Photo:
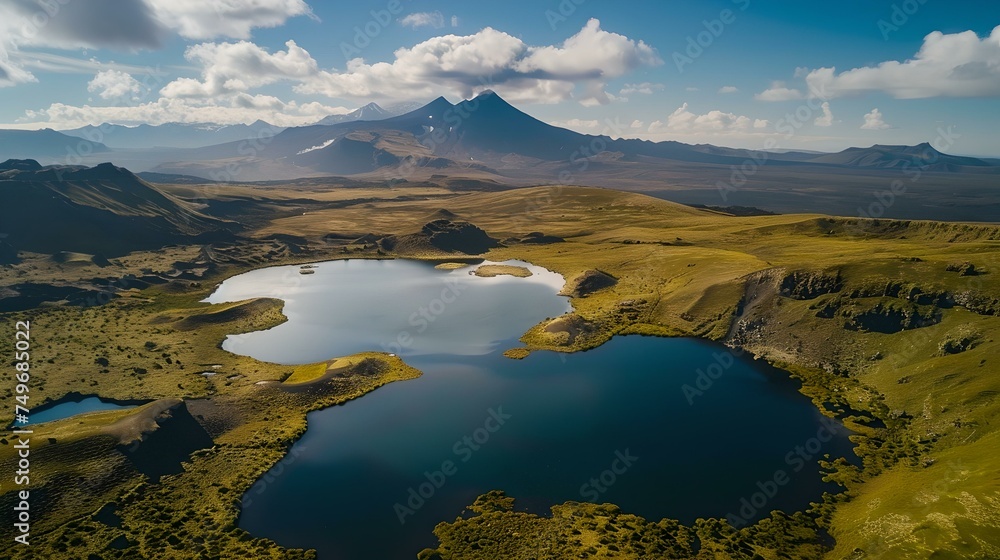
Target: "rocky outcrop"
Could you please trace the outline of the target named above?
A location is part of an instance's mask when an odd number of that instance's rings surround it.
[[[979,345],[984,340],[981,333],[967,326],[963,326],[947,334],[939,345],[939,355],[945,355],[958,354],[972,349]]]
[[[798,271],[788,274],[783,280],[780,288],[782,296],[803,300],[814,299],[822,295],[838,292],[843,288],[843,281],[840,275],[830,275],[811,272]]]
[[[870,307],[861,307],[853,306],[840,311],[847,318],[846,329],[890,334],[937,324],[941,319],[940,312],[935,308],[923,309],[912,302],[898,301],[881,301]]]
[[[956,263],[950,264],[946,267],[946,271],[951,272],[956,272],[961,276],[975,276],[983,273],[983,271],[979,269],[972,263],[968,262]]]
[[[468,222],[455,222],[445,219],[441,219],[427,223],[422,229],[421,233],[427,236],[430,244],[444,251],[462,252],[468,254],[480,254],[499,246],[499,241],[491,237],[483,230]]]
[[[434,252],[457,253],[472,255],[479,255],[501,245],[499,241],[491,237],[482,229],[468,222],[443,219],[438,219],[425,224],[419,233],[400,236],[388,236],[379,240],[379,247],[386,251],[391,251],[401,254],[408,254]]]
[[[600,290],[616,285],[618,281],[615,277],[596,269],[594,270],[588,270],[574,277],[568,281],[560,293],[571,297],[586,297],[591,294]]]

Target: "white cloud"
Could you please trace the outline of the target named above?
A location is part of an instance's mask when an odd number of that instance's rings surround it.
[[[635,129],[641,129],[645,126],[644,125],[643,121],[637,120],[635,120],[631,123],[630,128]]]
[[[598,20],[592,19],[578,33],[557,46],[529,46],[520,39],[489,27],[468,36],[446,35],[432,38],[411,47],[397,49],[392,62],[368,63],[361,59],[350,60],[345,71],[321,71],[295,88],[297,92],[335,97],[370,98],[424,98],[437,94],[450,93],[468,97],[486,88],[494,89],[514,101],[548,103],[563,101],[574,97],[583,104],[606,104],[613,100],[605,90],[608,81],[622,76],[642,66],[663,64],[656,51],[643,42],[602,30]]]
[[[830,106],[830,102],[823,102],[821,106],[823,112],[823,116],[817,117],[814,121],[814,125],[822,127],[830,127],[833,123],[833,115]]]
[[[963,97],[1000,96],[1000,26],[996,26],[989,37],[980,39],[974,31],[949,34],[936,31],[926,36],[920,49],[913,58],[903,62],[885,61],[874,67],[863,67],[837,73],[835,68],[820,68],[812,71],[805,77],[810,90],[821,92],[828,98],[876,91],[884,92],[901,99],[936,97]]]
[[[22,50],[10,53],[12,62],[25,69],[38,69],[48,72],[78,74],[92,74],[104,70],[113,69],[132,74],[146,74],[159,76],[165,72],[155,67],[133,65],[114,62],[102,62],[93,57],[86,59],[33,50],[27,51]]]
[[[591,84],[584,89],[587,95],[579,97],[579,103],[585,107],[593,107],[612,102],[618,103],[619,102],[624,103],[629,101],[628,97],[616,95],[609,92],[604,91],[600,85]]]
[[[396,50],[394,62],[376,62],[370,64],[359,58],[349,61],[344,71],[322,71],[297,87],[301,93],[322,94],[332,97],[383,98],[426,98],[445,89],[459,89],[462,94],[470,94],[488,82],[490,76],[509,74],[511,65],[526,54],[527,48],[519,39],[491,28],[487,28],[475,34],[467,36],[447,35],[433,38],[411,47]]]
[[[648,95],[652,94],[656,91],[664,89],[664,85],[662,84],[647,82],[640,83],[626,83],[618,94],[623,96],[635,94],[641,94]]]
[[[0,4],[0,40],[8,50],[15,50],[23,46],[36,46],[66,49],[89,48],[106,48],[129,49],[154,48],[160,47],[170,31],[156,17],[151,7],[144,2],[122,2],[115,0],[85,0],[66,2],[38,2],[34,0],[6,0]]]
[[[5,87],[9,87],[21,83],[35,82],[38,80],[30,72],[26,70],[20,65],[13,63],[10,59],[8,52],[0,42],[0,88]]]
[[[185,58],[202,66],[202,80],[181,78],[167,84],[161,91],[161,95],[170,98],[211,98],[246,91],[250,89],[288,79],[304,79],[319,73],[318,65],[308,52],[291,40],[285,43],[287,50],[270,53],[253,43],[245,41],[233,43],[205,43],[188,47]]]
[[[641,66],[654,66],[663,63],[654,49],[642,41],[634,41],[622,35],[602,30],[598,19],[590,19],[581,31],[568,39],[560,46],[530,47],[528,54],[513,65],[513,70],[526,75],[538,75],[544,78],[566,81],[580,81],[586,84],[587,98],[594,99],[603,105],[611,101],[603,90],[607,79],[619,77]]]
[[[49,53],[20,53],[23,47],[67,49],[115,49],[125,51],[160,48],[174,33],[193,40],[218,37],[249,38],[252,28],[280,26],[289,18],[301,15],[314,17],[304,0],[233,0],[217,1],[195,0],[58,0],[4,0],[0,5],[0,86],[36,81],[21,58],[28,58],[38,68],[53,64],[42,57],[58,57]]]
[[[860,128],[864,130],[882,130],[890,128],[892,127],[885,122],[882,114],[876,107],[872,111],[864,115],[864,122]]]
[[[688,92],[696,92],[700,91],[700,89],[696,87],[687,87],[684,89]]]
[[[305,0],[233,0],[217,1],[195,0],[74,0],[70,1],[6,0],[0,4],[0,37],[9,46],[38,46],[68,49],[85,48],[108,48],[126,50],[160,47],[172,32],[190,39],[206,39],[218,37],[249,38],[252,28],[281,26],[290,18],[303,15],[314,17]]]
[[[780,82],[774,82],[770,88],[753,96],[756,100],[772,102],[795,100],[803,99],[805,97],[801,91],[797,89],[788,88],[784,83]]]
[[[761,120],[753,120],[748,117],[716,110],[700,115],[691,112],[688,108],[689,104],[685,103],[666,118],[666,122],[657,120],[650,125],[648,132],[652,133],[661,132],[688,133],[721,133],[744,132],[752,128],[762,128],[767,126],[768,122]]]
[[[573,99],[586,106],[624,100],[606,91],[607,84],[643,66],[663,64],[656,51],[645,43],[601,29],[600,22],[593,18],[576,34],[557,45],[535,46],[489,27],[466,37],[452,34],[435,37],[411,47],[397,49],[390,61],[369,63],[360,58],[349,61],[345,70],[323,70],[309,53],[292,41],[285,42],[285,49],[272,52],[250,41],[200,43],[189,47],[184,57],[199,69],[200,76],[177,78],[161,87],[162,73],[154,81],[126,66],[109,65],[43,53],[31,64],[73,72],[97,72],[88,89],[106,99],[129,97],[135,107],[99,107],[53,104],[47,109],[27,112],[21,124],[100,122],[249,122],[259,118],[287,126],[330,114],[334,109],[318,103],[297,104],[266,95],[254,95],[254,89],[282,82],[291,83],[297,93],[369,100],[424,100],[439,94],[469,97],[489,87],[514,102],[552,103]],[[223,26],[213,32],[238,35],[253,26],[269,25],[308,6],[296,0],[227,0],[220,13],[237,13],[235,27]],[[168,8],[173,24],[189,36],[209,33],[181,15],[197,19],[201,13],[192,0],[181,0]],[[0,49],[0,86],[34,78]],[[139,98],[158,88],[161,98],[138,104]],[[654,90],[658,84],[639,84]],[[0,15],[9,8],[0,5]]]
[[[250,123],[259,119],[280,126],[296,126],[310,124],[330,114],[342,114],[349,111],[344,107],[333,107],[314,102],[308,103],[286,102],[271,96],[260,95],[238,94],[223,102],[215,101],[207,102],[198,100],[161,98],[157,100],[131,106],[74,106],[58,103],[37,111],[27,111],[25,117],[19,120],[23,128],[29,128],[31,124],[59,129],[75,128],[89,124],[95,125],[107,122],[128,125],[147,123],[155,125],[172,122],[233,124],[240,123]]]
[[[738,88],[734,86],[724,86],[718,90],[719,95],[720,94],[728,94],[740,92]]]
[[[554,126],[580,131],[592,132],[602,128],[602,123],[597,120],[585,120],[575,118],[563,121],[553,121],[550,123]]]
[[[421,12],[409,14],[399,20],[401,25],[414,28],[423,27],[427,27],[440,28],[444,26],[445,22],[443,14],[439,11],[433,12]]]
[[[770,121],[765,119],[755,119],[753,123],[753,128],[757,129],[761,129],[766,128],[770,125]]]
[[[144,91],[143,85],[128,73],[113,69],[99,71],[95,76],[88,84],[88,91],[98,94],[101,98],[106,99],[128,100],[137,96]]]
[[[174,29],[183,37],[191,39],[209,39],[219,37],[248,39],[253,28],[270,28],[282,25],[289,19],[298,16],[308,16],[316,19],[310,8],[304,0],[233,0],[217,1],[195,0],[144,0],[150,6],[158,19],[170,28]]]

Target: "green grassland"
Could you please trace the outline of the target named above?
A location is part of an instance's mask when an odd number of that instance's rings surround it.
[[[4,315],[0,336],[10,337],[15,319],[31,319],[34,338],[34,405],[75,392],[109,397],[182,404],[204,426],[214,445],[193,455],[180,471],[153,483],[131,465],[119,431],[110,428],[146,408],[90,415],[37,427],[39,472],[31,484],[46,495],[33,528],[33,554],[48,550],[56,557],[145,558],[306,558],[311,552],[286,550],[236,528],[240,498],[268,468],[278,463],[305,429],[305,412],[355,397],[386,383],[420,375],[393,356],[373,354],[297,368],[270,364],[224,352],[219,345],[227,334],[260,330],[283,321],[278,300],[260,300],[221,305],[199,304],[216,281],[255,266],[332,258],[402,257],[462,260],[423,243],[409,243],[385,251],[378,238],[413,234],[443,214],[473,224],[506,243],[482,256],[494,261],[521,259],[560,273],[573,283],[572,313],[542,322],[525,334],[511,358],[542,349],[568,352],[594,347],[619,334],[705,337],[738,346],[789,371],[824,413],[841,418],[852,430],[864,468],[831,462],[826,469],[845,489],[805,512],[777,512],[758,524],[737,530],[718,519],[700,520],[689,528],[668,520],[644,520],[609,505],[555,503],[551,517],[514,512],[509,498],[494,493],[479,499],[472,517],[438,525],[439,547],[421,552],[421,558],[995,558],[1000,556],[1000,367],[997,363],[1000,320],[1000,228],[985,225],[862,220],[811,215],[735,217],[617,191],[570,187],[540,187],[501,192],[400,197],[284,215],[252,232],[260,243],[284,234],[304,240],[309,249],[296,253],[271,251],[265,257],[219,266],[198,282],[147,288],[98,307],[49,307]],[[289,192],[246,188],[253,196],[294,198]],[[135,253],[123,265],[156,261],[152,253]],[[0,470],[12,461],[11,445],[0,446]],[[539,231],[552,242],[518,242]],[[104,480],[68,492],[73,480]],[[98,515],[110,503],[121,523]],[[330,246],[329,237],[365,240]],[[821,544],[824,532],[834,537],[832,548]]]

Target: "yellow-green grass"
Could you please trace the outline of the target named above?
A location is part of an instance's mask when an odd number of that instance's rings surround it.
[[[302,383],[312,381],[321,377],[326,374],[331,365],[325,361],[320,363],[296,366],[291,376],[284,380],[285,383],[292,384]]]
[[[669,527],[674,535],[696,535],[711,546],[698,553],[737,558],[746,545],[765,558],[780,557],[765,541],[790,547],[786,557],[811,558],[821,553],[811,544],[769,540],[776,534],[812,534],[818,521],[837,541],[828,558],[993,558],[1000,533],[996,517],[1000,473],[997,338],[1000,322],[993,306],[1000,294],[1000,244],[996,228],[956,224],[865,222],[806,215],[735,217],[701,211],[638,195],[573,187],[545,187],[513,191],[439,196],[429,200],[396,200],[324,210],[277,220],[253,235],[293,234],[316,240],[329,233],[413,234],[443,208],[503,239],[520,238],[535,230],[567,241],[548,245],[514,244],[483,255],[494,262],[518,258],[571,277],[596,268],[617,278],[617,284],[573,301],[573,317],[561,321],[587,327],[570,341],[546,331],[552,317],[525,334],[526,348],[511,351],[514,358],[534,349],[579,350],[624,333],[700,336],[737,344],[794,372],[816,404],[831,403],[855,430],[866,467],[861,474],[841,465],[830,475],[848,485],[844,497],[825,503],[814,517],[772,522],[782,526],[734,536],[712,521],[684,531],[666,522],[627,521],[640,536]],[[198,302],[210,291],[207,284],[177,293],[158,288],[95,309],[48,309],[7,315],[0,336],[8,335],[14,319],[30,318],[37,337],[35,394],[40,400],[55,399],[73,390],[121,399],[182,397],[210,403],[231,427],[213,436],[218,448],[195,456],[187,470],[154,487],[135,481],[74,502],[77,521],[41,534],[43,545],[60,554],[59,545],[87,536],[94,550],[116,536],[128,535],[148,557],[305,557],[307,553],[285,550],[233,528],[239,497],[305,429],[304,412],[356,396],[385,382],[417,375],[396,358],[381,356],[393,366],[375,379],[353,375],[338,393],[313,402],[283,393],[280,384],[261,386],[258,381],[319,380],[323,363],[297,370],[229,354],[218,346],[227,334],[264,329],[281,321],[280,303],[267,300],[212,306]],[[955,305],[927,306],[941,317],[938,324],[887,334],[849,330],[846,312],[863,313],[884,305],[910,306],[914,286],[925,293],[947,292],[963,300]],[[512,545],[518,537],[509,527],[534,527],[538,522],[496,512],[482,521],[453,529],[482,540],[483,547]],[[782,283],[793,271],[810,278],[839,277],[841,289],[801,301],[781,294]],[[110,500],[120,504],[127,528],[116,529],[82,516]],[[589,536],[563,551],[575,557],[609,537],[603,520],[595,527],[574,527]],[[206,535],[196,551],[170,545],[167,535]],[[970,337],[974,333],[977,345],[954,355],[942,352],[943,343]],[[974,277],[946,270],[968,260],[985,272]],[[754,326],[733,328],[732,319],[740,305]],[[107,354],[116,360],[100,374],[93,357]],[[223,366],[210,379],[196,374],[209,363]],[[130,262],[155,262],[153,253],[129,255]],[[883,526],[892,539],[871,542]],[[268,263],[302,261],[291,254]],[[840,310],[829,318],[816,316],[826,308]],[[452,259],[461,255],[401,255]],[[68,456],[57,468],[76,469]],[[935,491],[937,480],[953,481]],[[219,275],[242,271],[232,266]]]
[[[474,274],[481,277],[494,277],[506,275],[521,278],[526,278],[532,276],[532,272],[528,269],[520,266],[504,265],[482,265],[475,269]]]
[[[523,359],[529,356],[532,351],[527,348],[521,347],[513,348],[504,351],[503,355],[508,358],[515,359]]]
[[[347,375],[359,366],[363,367],[365,361],[370,360],[384,361],[387,357],[384,353],[376,352],[364,352],[352,355],[314,364],[296,366],[291,376],[284,380],[283,384],[290,385],[312,383],[322,379],[326,376],[333,375]]]

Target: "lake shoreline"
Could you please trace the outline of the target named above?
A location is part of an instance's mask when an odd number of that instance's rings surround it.
[[[710,339],[705,337],[689,336],[681,336],[674,334],[667,335],[660,333],[654,333],[636,332],[636,333],[624,332],[615,334],[611,334],[599,343],[591,346],[560,349],[558,351],[570,353],[582,352],[595,349],[602,346],[608,341],[622,337],[628,338],[628,334],[637,334],[641,336],[646,336],[658,338],[687,338],[702,344],[709,345],[728,352],[732,351],[737,352],[744,353],[733,346],[729,346],[720,341]],[[787,383],[787,387],[791,388],[795,393],[804,394],[802,380],[789,370],[779,367],[767,360],[763,360],[759,365],[754,364],[754,369],[763,370],[767,369],[766,365],[781,371],[783,375],[780,379],[774,380]],[[540,348],[534,347],[529,343],[525,350],[531,352],[542,349],[547,349],[551,350],[551,348]],[[748,358],[751,358],[750,363],[760,359],[759,357],[748,353]],[[316,261],[316,264],[321,264],[325,262],[346,260],[344,259],[330,259],[325,261]],[[824,415],[829,415],[826,411],[817,408],[816,413]],[[426,261],[426,259],[412,259],[399,257],[398,260],[408,260]],[[300,438],[288,445],[289,450],[305,433],[304,431]],[[382,260],[397,260],[396,258],[387,258]],[[367,393],[353,398],[355,398],[366,395]],[[238,526],[241,521],[237,521]],[[719,515],[724,514],[721,511]]]

